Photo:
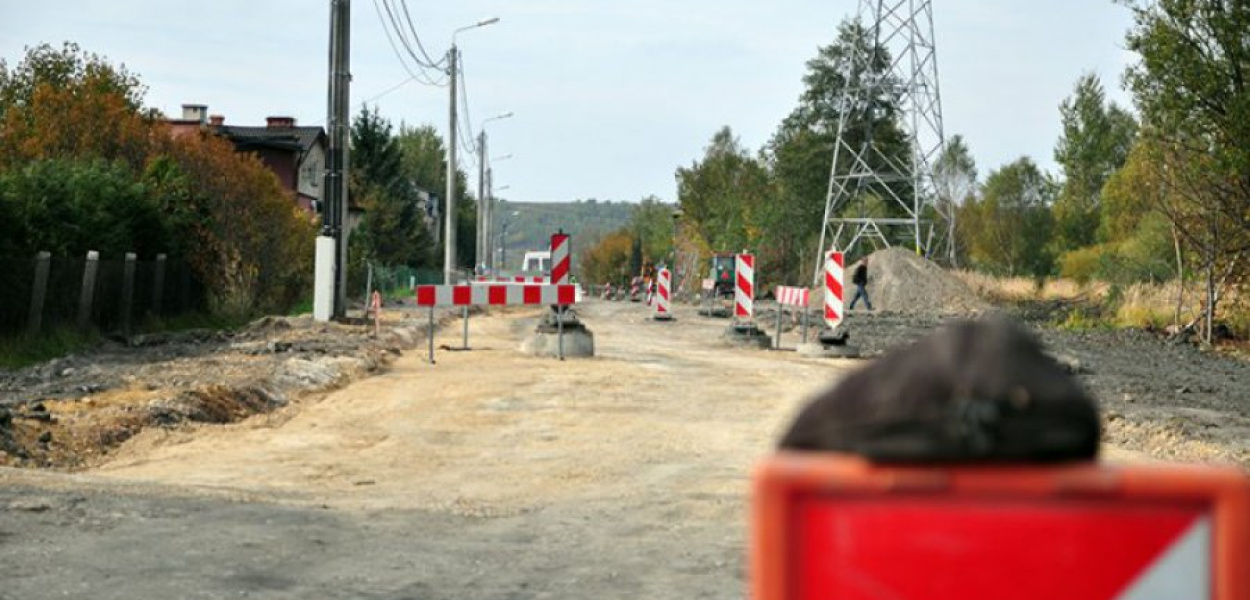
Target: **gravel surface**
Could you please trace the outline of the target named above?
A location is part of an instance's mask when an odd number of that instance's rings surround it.
[[[428,365],[419,351],[388,360],[373,376],[333,390],[290,396],[287,403],[236,423],[148,426],[81,472],[0,468],[0,598],[439,598],[731,598],[745,595],[747,499],[752,465],[765,455],[807,397],[863,363],[857,361],[805,359],[795,353],[730,348],[719,338],[729,321],[696,316],[693,307],[678,306],[674,323],[654,323],[640,304],[594,302],[581,310],[600,351],[596,359],[560,361],[525,357],[517,351],[539,317],[537,311],[501,312],[471,321],[471,352],[440,352],[437,365]],[[1110,446],[1144,460],[1229,461],[1247,467],[1246,364],[1135,332],[1070,332],[1039,329],[1048,347],[1102,401]],[[939,316],[857,311],[848,317],[852,340],[872,357],[914,339],[943,322]],[[225,341],[217,351],[200,351],[199,382],[260,356],[271,373],[282,362],[267,354],[233,353]],[[459,346],[458,322],[438,342]],[[791,320],[782,342],[789,349],[798,341]],[[761,302],[760,325],[771,328],[770,305]]]

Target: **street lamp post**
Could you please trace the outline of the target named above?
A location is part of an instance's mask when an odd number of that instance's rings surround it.
[[[486,183],[485,187],[486,191],[486,218],[484,224],[484,234],[486,242],[486,248],[492,248],[491,242],[494,238],[494,224],[495,202],[493,183],[493,169],[489,167],[486,170]],[[491,164],[512,158],[513,154],[506,154],[499,157],[494,157],[490,159]],[[494,271],[495,265],[493,258],[493,253],[488,253],[488,269]],[[505,185],[500,191],[507,188]]]
[[[489,257],[491,246],[488,232],[489,216],[491,208],[489,197],[487,157],[487,137],[485,129],[486,123],[512,117],[513,113],[509,112],[482,120],[480,128],[477,146],[478,154],[478,202],[476,214],[476,260],[478,269],[488,268],[490,262]]]
[[[506,270],[506,257],[507,235],[507,231],[512,221],[512,219],[519,215],[519,211],[514,211],[507,215],[501,226],[501,234],[499,240],[500,259],[499,266],[500,270]],[[505,189],[509,186],[502,186],[501,190]]]
[[[458,50],[456,44],[456,36],[461,32],[499,22],[499,18],[491,18],[468,26],[459,28],[453,32],[452,43],[448,53],[449,94],[450,99],[449,114],[449,127],[447,149],[447,161],[446,190],[444,271],[446,284],[455,284],[456,258],[456,229],[457,223],[455,206],[456,202],[455,188],[457,167],[456,162],[457,130],[457,96]]]

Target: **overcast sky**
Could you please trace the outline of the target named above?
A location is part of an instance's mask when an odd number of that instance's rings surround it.
[[[489,116],[512,111],[515,117],[486,125],[493,156],[515,155],[494,165],[496,186],[510,186],[499,195],[515,201],[564,201],[587,198],[635,201],[648,194],[675,201],[674,170],[699,158],[712,133],[729,124],[748,148],[759,149],[798,100],[805,63],[834,38],[838,23],[858,8],[854,0],[463,0],[435,2],[408,0],[410,13],[429,53],[445,54],[453,29],[495,16],[501,23],[459,34],[473,131]],[[292,115],[303,124],[325,123],[329,0],[222,0],[182,3],[148,0],[0,0],[0,56],[11,64],[20,60],[25,46],[69,40],[127,66],[148,85],[147,104],[175,116],[183,103],[203,103],[231,124],[263,124],[266,115]],[[1123,35],[1131,21],[1127,11],[1108,0],[933,0],[945,132],[964,135],[983,174],[1025,154],[1054,171],[1052,152],[1059,130],[1058,106],[1084,71],[1099,73],[1115,101],[1130,104],[1120,88],[1121,73],[1133,57],[1123,50]],[[372,0],[352,1],[352,113],[368,98],[393,122],[432,123],[443,133],[447,128],[447,89],[412,82],[377,97],[409,78],[387,41]]]

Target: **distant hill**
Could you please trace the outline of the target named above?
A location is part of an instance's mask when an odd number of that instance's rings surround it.
[[[502,202],[497,210],[496,227],[498,231],[506,219],[511,221],[507,229],[505,270],[518,270],[525,251],[544,250],[548,248],[550,235],[561,229],[572,236],[574,254],[597,241],[601,236],[628,224],[635,204],[626,202],[586,200],[574,202],[549,203]],[[519,214],[511,216],[514,211]]]

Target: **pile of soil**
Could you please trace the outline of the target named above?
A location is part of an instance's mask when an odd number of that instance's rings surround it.
[[[0,370],[0,466],[72,468],[88,467],[105,459],[108,453],[147,427],[175,428],[190,423],[227,423],[276,410],[305,395],[328,391],[374,372],[422,340],[425,316],[398,310],[383,311],[381,337],[375,339],[372,327],[315,322],[311,317],[265,317],[234,331],[199,330],[141,335],[122,340],[108,340],[94,348],[19,370]],[[455,316],[449,312],[438,319],[440,323]]]
[[[889,248],[869,255],[869,281],[867,288],[875,309],[910,314],[933,315],[964,315],[983,312],[991,307],[977,296],[962,280],[933,263],[907,250],[899,248]],[[854,269],[853,265],[847,265],[846,275],[847,289],[845,296],[848,308],[855,288],[849,283]]]

